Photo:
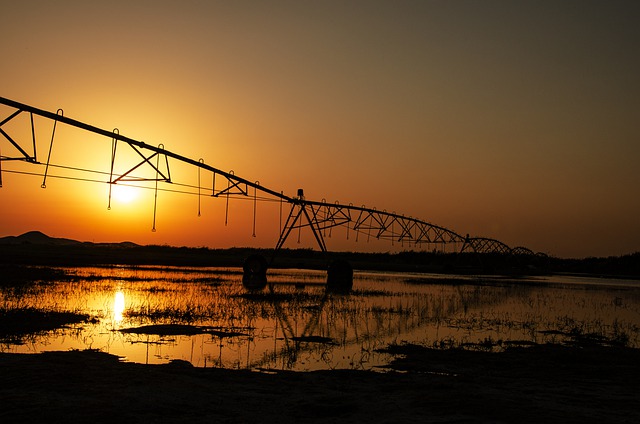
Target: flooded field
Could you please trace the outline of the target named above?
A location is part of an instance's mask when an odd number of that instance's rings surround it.
[[[187,361],[197,367],[215,367],[264,370],[373,369],[388,362],[391,357],[377,351],[390,345],[406,342],[441,348],[462,346],[478,350],[500,350],[512,345],[592,343],[640,347],[640,285],[638,281],[558,276],[522,278],[395,273],[355,272],[353,291],[348,294],[325,293],[325,272],[302,270],[269,270],[268,278],[273,289],[250,294],[242,286],[242,270],[235,268],[138,267],[61,268],[60,278],[17,288],[4,288],[0,293],[0,313],[7,314],[11,311],[31,311],[85,314],[83,321],[48,330],[10,336],[0,335],[0,351],[16,353],[94,349],[120,356],[126,361],[154,364],[178,360]]]

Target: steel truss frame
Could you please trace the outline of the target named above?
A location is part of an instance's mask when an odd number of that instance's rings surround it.
[[[54,113],[1,97],[0,103],[16,110],[0,122],[0,133],[21,155],[16,157],[0,156],[0,187],[2,187],[2,161],[16,160],[36,164],[43,164],[37,158],[34,119],[35,115],[54,121],[48,158],[46,163],[47,169],[58,122],[108,138],[112,140],[111,171],[107,182],[111,185],[129,181],[156,181],[156,191],[158,182],[172,183],[168,159],[176,160],[212,173],[213,181],[210,196],[217,197],[234,195],[257,198],[257,192],[271,199],[289,203],[291,208],[276,245],[276,250],[282,248],[293,230],[309,227],[319,247],[323,252],[327,251],[325,237],[335,227],[347,227],[347,239],[352,230],[357,240],[360,235],[402,244],[407,243],[419,247],[462,245],[460,252],[471,251],[481,253],[493,253],[527,255],[533,254],[532,250],[522,247],[511,248],[498,240],[488,238],[463,236],[448,229],[419,219],[366,207],[306,200],[301,189],[295,197],[288,196],[235,175],[232,171],[226,172],[204,163],[202,159],[194,160],[165,149],[164,145],[155,146],[121,135],[118,130],[108,131],[64,116],[61,108]],[[22,113],[29,113],[32,136],[28,147],[11,137],[2,127]],[[141,157],[140,161],[125,172],[119,175],[114,174],[118,143],[125,143]],[[149,166],[157,173],[155,178],[136,178],[131,173],[143,166]],[[227,188],[216,190],[216,176],[223,178]],[[155,212],[154,208],[154,228],[155,232]]]
[[[291,202],[292,207],[286,221],[276,248],[282,247],[292,230],[309,227],[313,233],[321,249],[326,251],[326,244],[324,239],[328,231],[330,237],[332,228],[342,226],[346,226],[348,239],[350,230],[354,232],[357,241],[360,235],[366,236],[368,240],[372,238],[389,241],[393,243],[405,243],[417,246],[434,246],[457,245],[464,242],[465,238],[454,232],[445,228],[417,219],[362,206],[347,205],[336,203],[330,203],[305,200],[302,195]]]

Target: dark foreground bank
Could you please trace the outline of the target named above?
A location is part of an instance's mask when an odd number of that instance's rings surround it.
[[[97,422],[188,422],[257,423],[317,422],[356,423],[436,422],[601,423],[640,423],[640,351],[636,349],[601,347],[572,348],[547,345],[528,348],[514,348],[502,353],[473,352],[460,350],[434,350],[416,346],[395,346],[389,348],[397,357],[387,373],[356,371],[322,371],[306,373],[283,372],[265,373],[216,369],[200,369],[181,362],[164,365],[143,365],[120,362],[116,357],[95,351],[53,352],[35,355],[0,354],[0,422],[57,422],[74,423]]]

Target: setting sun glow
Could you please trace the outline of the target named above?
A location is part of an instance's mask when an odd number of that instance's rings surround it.
[[[210,166],[291,198],[303,188],[306,200],[369,207],[411,217],[473,237],[485,237],[547,254],[573,258],[629,254],[640,249],[640,197],[635,194],[640,184],[638,114],[640,107],[639,3],[631,1],[538,2],[460,1],[275,2],[173,1],[52,2],[5,2],[0,30],[3,41],[0,97],[100,129],[100,135],[44,117],[30,114],[0,101],[0,205],[0,238],[38,230],[48,235],[83,240],[220,248],[235,247],[274,248],[280,234],[280,204],[204,170]],[[360,243],[340,225],[326,248],[337,251],[373,250],[373,244]],[[316,247],[314,235],[302,229],[301,245],[294,239],[283,247]],[[416,245],[381,243],[376,251],[418,249]],[[127,145],[122,136],[160,151]],[[127,66],[105,66],[112,59]],[[190,159],[181,163],[174,155]]]
[[[111,189],[112,198],[120,203],[127,204],[132,202],[138,198],[140,189],[132,186],[119,184],[112,184]]]

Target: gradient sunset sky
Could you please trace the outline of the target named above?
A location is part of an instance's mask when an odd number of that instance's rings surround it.
[[[507,244],[562,257],[622,255],[640,250],[640,4],[636,1],[367,1],[2,1],[0,96],[53,112],[62,107],[66,116],[155,145],[163,143],[167,149],[293,196],[302,187],[308,199],[364,205],[413,216],[467,235],[495,238]],[[245,246],[275,247],[279,227],[273,205],[258,205],[257,237],[252,238],[252,202],[232,202],[226,227],[224,199],[202,198],[202,216],[198,218],[195,197],[160,193],[156,232],[152,232],[153,193],[149,190],[107,211],[107,185],[52,178],[42,190],[42,177],[3,172],[0,193],[0,237],[38,229],[52,236],[99,242],[133,241],[138,243],[218,247]],[[111,143],[68,136],[60,129],[52,153],[52,162],[108,170]],[[52,123],[39,125],[39,159],[45,163]],[[364,250],[335,239],[327,241],[329,249]],[[175,173],[194,182],[196,171],[176,166]],[[4,160],[2,170],[29,168]],[[1,137],[0,151],[4,156],[11,146]],[[0,122],[13,111],[0,105]]]

